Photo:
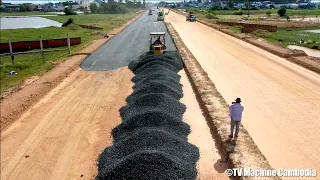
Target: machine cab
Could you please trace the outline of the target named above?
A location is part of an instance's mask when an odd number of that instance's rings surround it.
[[[150,35],[150,52],[153,54],[164,54],[166,49],[165,40],[165,32],[151,32]]]

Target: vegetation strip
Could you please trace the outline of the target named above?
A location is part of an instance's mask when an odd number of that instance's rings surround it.
[[[21,114],[25,112],[55,87],[67,77],[70,73],[79,68],[79,66],[83,60],[87,57],[88,53],[87,51],[95,51],[106,43],[112,38],[108,39],[101,39],[93,42],[85,48],[78,53],[82,55],[80,55],[71,57],[67,60],[61,63],[30,84],[26,85],[23,89],[19,88],[16,91],[6,95],[1,95],[1,117],[0,115],[1,123],[1,131],[5,130],[10,124],[20,117]],[[124,25],[114,30],[115,31],[120,32],[128,26],[132,22],[139,18],[144,12],[142,12],[134,18],[129,21]]]
[[[185,70],[187,75],[190,79],[191,84],[195,90],[205,114],[209,119],[211,127],[218,136],[218,141],[220,141],[223,148],[228,154],[228,159],[231,167],[238,168],[263,169],[269,170],[273,169],[268,162],[264,155],[260,151],[245,128],[241,124],[241,132],[237,142],[229,140],[228,135],[229,135],[230,119],[228,115],[228,104],[217,90],[213,83],[192,54],[187,48],[171,24],[167,22],[168,31],[171,35],[181,55],[185,65]],[[269,179],[282,179],[278,177],[270,177]],[[244,179],[254,179],[254,177],[244,177]]]

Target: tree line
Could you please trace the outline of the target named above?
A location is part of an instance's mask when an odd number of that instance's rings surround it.
[[[133,0],[135,1],[125,0],[125,2],[124,4],[122,0],[119,0],[119,2],[115,2],[114,0],[108,0],[106,4],[106,2],[101,2],[100,6],[99,6],[94,2],[89,5],[89,7],[92,13],[111,14],[125,13],[129,11],[129,8],[144,8],[146,4],[145,0],[142,1],[144,2]]]

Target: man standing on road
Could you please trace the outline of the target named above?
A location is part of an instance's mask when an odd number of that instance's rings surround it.
[[[240,121],[241,123],[242,117],[242,113],[244,109],[244,106],[240,103],[242,102],[240,98],[237,98],[234,104],[230,105],[229,110],[230,110],[231,124],[231,132],[229,136],[229,138],[233,138],[234,127],[236,126],[235,137],[237,138],[239,133]]]

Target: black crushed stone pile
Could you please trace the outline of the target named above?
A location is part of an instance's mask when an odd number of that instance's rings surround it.
[[[155,150],[144,150],[142,151],[138,151],[133,153],[128,156],[123,157],[114,163],[107,166],[107,164],[103,164],[106,166],[99,166],[98,174],[95,180],[160,180],[195,180],[197,176],[197,171],[196,166],[185,166],[185,161],[178,159],[174,155],[170,155],[166,153]]]
[[[176,89],[173,85],[173,87],[166,84],[162,84],[157,82],[151,82],[149,81],[139,87],[134,89],[134,91],[131,95],[126,98],[126,102],[129,103],[134,101],[144,95],[149,94],[153,94],[162,93],[174,98],[175,99],[180,100],[183,96],[183,94],[180,89]]]
[[[175,72],[161,65],[155,64],[149,67],[150,68],[145,69],[138,74],[135,74],[135,76],[137,76],[141,74],[141,75],[150,73],[151,72],[158,72],[156,71],[164,72],[168,72],[172,73],[177,74],[177,72]]]
[[[132,87],[134,91],[126,100],[128,104],[122,107],[119,111],[123,122],[112,130],[113,141],[113,145],[105,149],[98,159],[98,171],[97,180],[122,180],[126,179],[139,180],[147,180],[151,179],[166,180],[184,179],[185,180],[195,180],[197,176],[196,164],[199,159],[199,149],[195,146],[189,143],[187,138],[190,132],[190,126],[181,120],[187,107],[178,100],[183,97],[182,88],[180,81],[181,76],[176,73],[183,68],[183,63],[179,54],[175,51],[170,54],[158,55],[149,55],[141,60],[133,61],[129,64],[129,68],[136,75],[130,80],[136,84]]]
[[[122,118],[128,118],[142,112],[159,111],[167,112],[169,114],[182,119],[183,114],[186,110],[186,106],[179,101],[169,96],[162,94],[148,94],[142,96],[135,101],[128,104],[122,107],[119,111]]]
[[[190,132],[190,126],[184,122],[180,119],[173,116],[167,113],[160,111],[152,111],[154,112],[141,113],[129,118],[123,119],[121,124],[116,127],[112,130],[112,135],[115,142],[119,140],[127,137],[131,135],[136,131],[140,131],[141,128],[158,128],[164,130],[168,131],[167,132],[172,134],[181,138],[187,138]]]
[[[166,62],[170,64],[179,70],[181,70],[183,67],[183,63],[181,59],[172,58],[172,56],[163,54],[159,54],[157,55],[150,55],[145,57],[144,59],[140,60],[131,61],[131,62],[128,66],[128,67],[133,73],[137,69],[145,64],[150,63],[150,62],[160,60]]]
[[[154,129],[147,129],[144,131],[138,131],[129,136],[121,141],[116,142],[111,146],[103,151],[103,152],[100,156],[99,163],[99,167],[109,166],[112,164],[118,163],[120,159],[136,152],[146,150],[153,150],[171,155],[182,162],[185,167],[192,166],[198,161],[200,155],[197,147],[191,144],[185,139],[180,138],[169,133],[165,131]]]
[[[131,79],[132,82],[137,83],[140,81],[145,79],[148,78],[152,77],[153,78],[157,78],[159,76],[168,76],[173,79],[177,79],[175,80],[180,81],[181,76],[180,75],[169,70],[168,71],[164,70],[160,70],[156,71],[150,71],[142,74],[142,73],[139,74],[135,76]]]
[[[181,70],[179,70],[175,67],[165,61],[157,60],[153,61],[152,61],[143,65],[135,70],[133,73],[136,75],[145,70],[153,66],[154,65],[160,65],[166,68],[171,70],[172,71],[176,73],[177,73]]]
[[[142,80],[141,80],[133,85],[132,88],[133,89],[139,88],[139,87],[147,82],[157,82],[169,85],[169,86],[174,87],[178,90],[182,92],[182,84],[180,84],[179,80],[172,78],[169,76],[165,75],[161,75],[159,76],[151,76],[147,77]]]

